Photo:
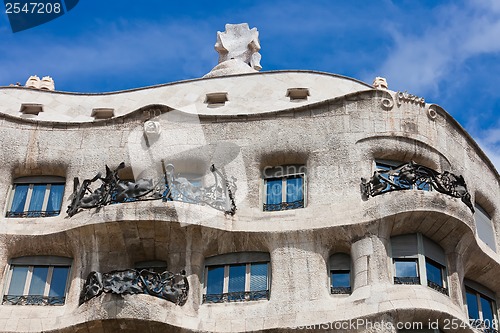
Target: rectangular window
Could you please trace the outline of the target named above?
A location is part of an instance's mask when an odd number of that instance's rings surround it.
[[[334,294],[350,294],[351,292],[351,280],[350,271],[346,270],[347,271],[339,270],[333,270],[330,272],[331,284],[331,293]]]
[[[438,263],[428,258],[425,258],[426,265],[427,285],[432,288],[447,295],[448,295],[448,290],[446,284],[446,271],[445,267]]]
[[[206,292],[203,301],[209,303],[256,300],[269,298],[269,279],[268,275],[269,263],[260,262],[258,263],[234,264],[211,266],[206,266]]]
[[[345,253],[338,252],[333,254],[329,258],[330,280],[330,290],[331,294],[351,294],[351,261],[350,255]]]
[[[468,314],[472,326],[481,329],[485,332],[489,332],[489,329],[495,328],[496,320],[496,306],[494,301],[488,297],[470,288],[466,288],[466,299]]]
[[[38,264],[34,265],[14,263],[10,265],[10,270],[8,276],[8,284],[7,293],[3,297],[3,304],[14,305],[63,305],[65,301],[66,291],[67,291],[70,266],[68,265]],[[47,260],[32,257],[38,262]],[[64,261],[69,262],[65,258]]]
[[[304,196],[305,174],[290,174],[279,177],[267,178],[264,179],[265,196],[264,211],[276,211],[303,208],[305,205]]]
[[[394,260],[395,273],[394,282],[397,284],[420,284],[420,280],[418,272],[418,264],[417,259],[401,259],[399,258]]]
[[[63,179],[59,177],[25,177],[16,179],[9,199],[8,210],[6,216],[9,217],[49,217],[59,215],[61,207],[65,184]]]

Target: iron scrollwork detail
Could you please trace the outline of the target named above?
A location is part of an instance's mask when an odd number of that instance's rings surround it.
[[[456,198],[460,198],[462,202],[466,204],[473,213],[475,211],[463,176],[458,176],[447,171],[440,173],[427,167],[417,164],[412,161],[389,170],[383,169],[377,169],[369,180],[361,177],[361,192],[364,199],[392,191],[413,189],[430,190],[435,190],[439,192]]]
[[[212,165],[210,169],[215,179],[214,185],[206,187],[196,186],[184,177],[176,177],[174,170],[174,166],[170,164],[164,167],[164,175],[156,182],[151,179],[140,179],[136,181],[126,181],[119,178],[118,171],[126,166],[123,162],[113,171],[106,165],[106,176],[102,177],[100,171],[94,178],[83,180],[81,184],[78,177],[74,177],[74,187],[70,205],[67,210],[67,214],[71,217],[83,209],[99,208],[106,205],[129,202],[154,200],[175,201],[205,205],[223,211],[227,214],[234,215],[236,210],[234,195],[236,191],[236,179],[227,180],[224,174]],[[100,185],[94,186],[99,181]]]
[[[104,293],[125,294],[146,294],[167,300],[181,306],[185,304],[188,294],[189,286],[185,270],[180,273],[176,274],[166,271],[159,273],[144,269],[143,270],[127,269],[128,270],[113,271],[108,273],[92,272],[88,275],[80,296],[80,304],[85,302]]]

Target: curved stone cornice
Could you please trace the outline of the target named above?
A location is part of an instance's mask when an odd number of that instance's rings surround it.
[[[331,74],[308,71],[277,71],[191,80],[131,90],[98,94],[67,93],[36,90],[20,87],[0,87],[0,100],[3,106],[2,113],[20,118],[35,119],[40,122],[77,123],[93,122],[92,110],[96,108],[113,108],[115,117],[123,116],[150,104],[166,105],[171,108],[191,114],[206,115],[223,115],[258,114],[264,110],[277,112],[298,106],[285,96],[289,88],[308,88],[312,93],[308,100],[300,101],[300,105],[307,105],[359,91],[372,87],[354,79]],[[206,94],[226,92],[230,101],[223,106],[215,108],[207,107]],[[43,106],[43,111],[36,115],[20,113],[21,105],[34,103]]]

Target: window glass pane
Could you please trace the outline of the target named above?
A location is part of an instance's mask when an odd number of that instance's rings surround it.
[[[348,271],[332,271],[331,274],[331,281],[332,287],[350,287],[350,272]]]
[[[224,274],[224,267],[222,266],[217,266],[213,267],[209,267],[208,269],[207,284],[207,294],[222,294],[223,292]]]
[[[24,211],[24,208],[26,200],[29,185],[23,185],[25,184],[21,185],[16,185],[12,204],[10,211],[12,212],[21,213]]]
[[[46,210],[48,212],[55,212],[60,211],[64,189],[64,184],[52,184]],[[58,214],[53,214],[56,215]]]
[[[42,209],[46,188],[46,184],[34,184],[33,187],[32,195],[31,197],[28,211],[35,212],[40,212]]]
[[[431,281],[440,286],[444,288],[443,283],[442,269],[440,265],[434,263],[429,261],[430,260],[426,260],[426,267],[427,277],[428,281]]]
[[[469,318],[478,320],[479,319],[479,312],[477,299],[476,294],[469,291],[467,291],[466,294],[466,299],[468,311]]]
[[[480,297],[482,312],[483,320],[488,327],[492,327],[493,321],[494,320],[492,302],[488,299],[483,296]]]
[[[267,193],[266,204],[270,205],[275,204],[280,204],[282,201],[282,180],[280,179],[268,179],[267,178],[266,183],[267,189],[266,187]]]
[[[28,266],[14,266],[12,270],[12,273],[11,280],[8,292],[8,295],[13,295],[20,296],[24,294],[24,288],[26,280],[28,270]]]
[[[54,267],[51,282],[49,294],[49,296],[63,296],[65,295],[65,291],[67,280],[69,269],[69,267]]]
[[[46,283],[48,272],[48,266],[34,266],[33,271],[30,288],[29,289],[29,295],[43,295]]]
[[[229,279],[228,292],[244,292],[245,290],[245,279],[246,265],[244,264],[241,264],[237,265],[231,265],[229,268]]]
[[[268,268],[268,264],[266,263],[252,263],[251,266],[250,290],[251,291],[263,291],[268,289],[267,276]]]
[[[299,201],[303,200],[303,180],[302,176],[291,176],[293,177],[288,177],[286,180],[287,185],[286,190],[287,199],[286,199],[288,203],[293,202]]]
[[[417,262],[415,261],[404,261],[397,260],[395,263],[396,273],[396,277],[418,277],[417,270]]]

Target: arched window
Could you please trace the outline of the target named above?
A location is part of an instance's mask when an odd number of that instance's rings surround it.
[[[232,253],[206,258],[205,263],[205,277],[203,303],[214,303],[238,301],[247,301],[269,299],[270,279],[270,257],[269,253],[261,252],[243,252],[239,253]]]
[[[391,242],[394,273],[394,284],[423,284],[444,294],[448,295],[448,288],[446,266],[446,260],[444,250],[438,245],[421,234],[408,234],[391,237]]]
[[[3,304],[16,305],[63,305],[65,302],[66,295],[69,284],[69,276],[72,259],[63,257],[43,256],[34,256],[30,257],[23,257],[12,259],[10,262],[5,293],[3,296]]]
[[[352,290],[351,285],[351,259],[349,255],[344,253],[336,253],[331,255],[329,259],[330,279],[331,294],[350,294]]]
[[[61,207],[65,184],[65,179],[60,177],[39,176],[41,177],[23,177],[15,179],[8,201],[8,206],[7,217],[47,217],[59,215]]]

